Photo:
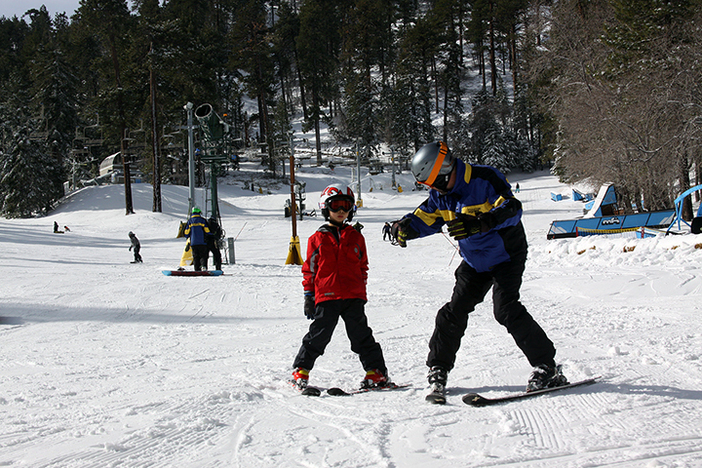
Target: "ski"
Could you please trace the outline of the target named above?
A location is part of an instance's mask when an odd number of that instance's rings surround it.
[[[437,392],[435,391],[426,395],[425,400],[433,404],[440,404],[442,405],[446,403],[446,398],[445,393],[441,392]]]
[[[309,386],[300,391],[301,396],[302,395],[309,396],[320,396],[322,391],[318,388]]]
[[[383,387],[378,387],[364,388],[355,390],[348,392],[338,387],[329,388],[327,391],[328,394],[334,396],[350,396],[356,394],[372,392],[377,391],[385,391],[406,388],[410,386],[410,384],[404,384],[400,385],[393,383],[391,385]]]
[[[527,392],[523,392],[500,397],[488,398],[475,393],[470,393],[463,396],[462,401],[467,404],[472,406],[479,407],[493,405],[503,403],[520,399],[532,397],[576,387],[585,385],[589,385],[597,382],[600,377],[596,377],[572,383],[566,385]]]
[[[223,274],[222,270],[195,271],[189,270],[163,270],[162,273],[167,276],[219,276]]]

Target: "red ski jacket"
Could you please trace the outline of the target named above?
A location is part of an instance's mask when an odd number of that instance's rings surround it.
[[[366,289],[368,262],[365,240],[362,234],[348,224],[339,229],[335,226],[326,224],[320,227],[308,240],[307,258],[302,267],[303,278],[303,285],[306,295],[314,294],[316,303],[332,300],[347,299],[360,299],[367,300]]]

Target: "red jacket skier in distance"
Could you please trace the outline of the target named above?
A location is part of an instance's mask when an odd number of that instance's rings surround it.
[[[315,293],[315,303],[331,300],[346,299],[360,299],[367,300],[366,287],[368,273],[368,260],[365,240],[362,234],[348,224],[339,227],[327,224],[320,227],[308,240],[307,258],[302,267],[304,291]]]

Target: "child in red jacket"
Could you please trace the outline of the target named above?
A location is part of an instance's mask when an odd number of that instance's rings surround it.
[[[344,320],[352,351],[358,354],[366,374],[360,388],[384,387],[391,384],[380,345],[375,341],[363,308],[367,301],[366,290],[368,263],[365,240],[361,233],[348,224],[352,219],[355,205],[355,196],[350,188],[330,184],[321,194],[319,206],[328,223],[320,227],[308,240],[307,258],[302,268],[305,299],[304,311],[307,318],[313,320],[293,364],[294,369],[292,382],[300,391],[307,387],[310,371],[318,357],[323,354],[331,339],[339,318]]]

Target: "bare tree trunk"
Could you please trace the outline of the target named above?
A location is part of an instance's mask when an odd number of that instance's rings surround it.
[[[519,63],[518,65],[517,48],[516,40],[517,36],[516,25],[513,23],[511,26],[509,45],[510,60],[513,82],[513,100],[517,95],[519,86],[518,71]]]
[[[493,4],[491,2],[491,15],[489,29],[490,48],[489,53],[490,64],[491,74],[491,79],[492,95],[496,97],[497,89],[497,70],[496,65],[495,42],[494,19],[493,7],[494,8]]]
[[[482,45],[482,41],[481,39],[481,43],[479,46],[479,65],[480,73],[482,76],[482,86],[483,90],[486,90],[486,70],[484,54],[484,48]]]
[[[315,142],[316,154],[317,166],[322,166],[321,143],[320,129],[319,118],[319,98],[316,90],[313,85],[312,94],[313,118],[315,133]]]
[[[434,81],[435,99],[436,110],[437,114],[440,110],[439,95],[439,83],[437,71],[436,66],[436,61],[435,57],[431,57],[431,71]]]
[[[116,47],[116,38],[111,34],[110,39],[111,56],[115,75],[115,81],[117,89],[117,102],[119,117],[120,149],[120,153],[122,157],[124,178],[125,196],[125,203],[126,215],[134,214],[131,187],[131,179],[129,162],[129,156],[127,153],[128,144],[126,140],[126,123],[124,113],[124,108],[122,98],[122,88],[120,70]]]
[[[680,159],[680,167],[681,171],[680,176],[680,191],[681,193],[691,188],[689,174],[691,166],[686,155],[682,155]],[[681,213],[682,213],[682,218],[686,221],[690,221],[693,219],[692,204],[692,196],[687,196],[683,201]]]
[[[153,196],[152,212],[162,212],[161,182],[160,161],[160,150],[157,117],[157,112],[156,83],[153,68],[151,64],[150,71],[151,105],[152,131],[153,170],[152,184]]]

